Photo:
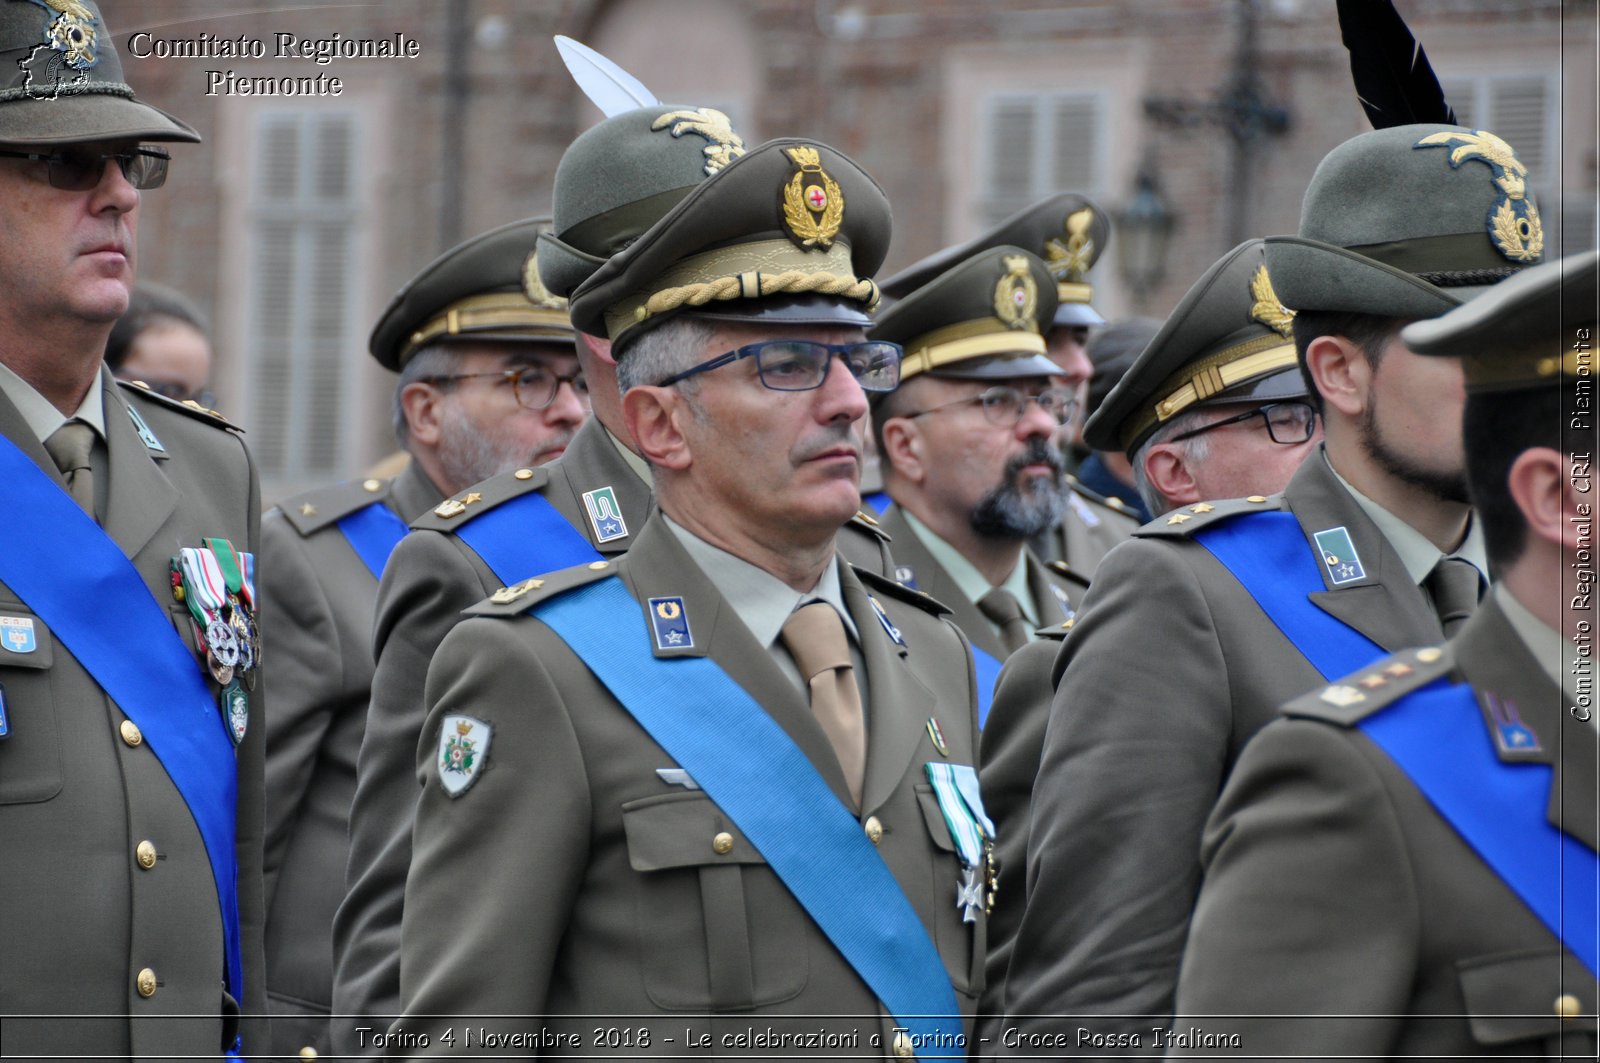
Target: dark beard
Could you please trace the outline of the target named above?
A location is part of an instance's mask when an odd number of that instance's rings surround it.
[[[1361,416],[1359,440],[1363,450],[1385,473],[1404,483],[1422,490],[1442,500],[1463,504],[1471,504],[1464,470],[1451,474],[1421,467],[1408,457],[1389,446],[1378,429],[1374,403],[1369,403]]]
[[[1045,439],[1035,437],[1029,441],[1028,449],[1007,463],[1001,483],[981,499],[969,515],[969,524],[979,536],[996,539],[1026,540],[1044,532],[1060,520],[1066,504],[1060,485],[1063,463],[1059,452]],[[1020,485],[1017,478],[1024,467],[1035,464],[1048,465],[1053,471],[1051,475],[1031,477]]]

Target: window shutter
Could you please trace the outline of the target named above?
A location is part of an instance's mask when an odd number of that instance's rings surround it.
[[[990,98],[987,110],[987,169],[983,208],[984,224],[992,224],[1055,192],[1072,190],[1094,195],[1099,194],[1097,165],[1102,105],[1100,95],[1089,93],[1000,94]]]

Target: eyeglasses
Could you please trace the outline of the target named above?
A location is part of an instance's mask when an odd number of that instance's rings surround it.
[[[916,413],[897,415],[911,418],[973,404],[980,405],[987,421],[999,427],[1013,428],[1019,423],[1029,403],[1034,402],[1059,425],[1065,423],[1077,409],[1077,400],[1073,390],[1049,386],[1036,394],[1029,394],[1015,387],[1004,385],[992,387],[977,395],[951,401]]]
[[[709,360],[660,382],[660,386],[667,386],[745,358],[755,357],[758,376],[763,387],[779,391],[804,391],[819,388],[825,380],[835,354],[842,357],[849,371],[865,392],[889,392],[898,386],[902,349],[899,344],[882,341],[867,341],[845,344],[830,344],[801,340],[775,340],[747,345]]]
[[[68,147],[52,153],[40,153],[0,150],[0,156],[47,163],[47,179],[52,188],[69,191],[88,191],[98,186],[103,176],[106,160],[114,160],[129,183],[136,189],[146,190],[160,187],[166,179],[170,155],[163,149],[140,147],[120,152],[100,152],[78,147]]]
[[[493,378],[510,384],[516,401],[520,407],[532,410],[546,409],[555,401],[561,384],[569,384],[580,402],[587,407],[589,402],[589,391],[581,369],[569,375],[560,375],[543,366],[529,365],[516,368],[486,372],[432,376],[421,378],[422,382],[440,384],[470,379]]]
[[[1315,432],[1317,415],[1313,406],[1303,402],[1283,402],[1263,405],[1201,427],[1172,436],[1168,441],[1175,442],[1194,437],[1210,431],[1257,417],[1261,418],[1272,441],[1284,445],[1297,445],[1309,441]]]

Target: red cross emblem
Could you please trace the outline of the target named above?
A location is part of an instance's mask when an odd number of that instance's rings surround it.
[[[806,199],[811,209],[815,212],[822,212],[826,207],[828,202],[826,192],[819,186],[811,186],[806,193]]]

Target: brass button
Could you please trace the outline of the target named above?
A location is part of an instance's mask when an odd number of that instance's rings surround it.
[[[312,1046],[306,1046],[301,1049],[298,1054],[300,1059],[304,1061],[315,1061],[318,1057],[318,1053]]]
[[[1554,1001],[1553,1009],[1556,1015],[1565,1020],[1575,1019],[1581,1012],[1581,1006],[1579,1000],[1573,994],[1563,994]]]
[[[1415,655],[1418,661],[1424,663],[1433,663],[1438,661],[1443,655],[1441,649],[1430,647],[1424,649],[1418,650]]]
[[[136,747],[142,744],[143,738],[142,733],[138,726],[130,720],[124,719],[120,725],[120,735],[123,741],[130,747]]]
[[[602,560],[591,562],[588,566],[589,569],[598,571],[603,570],[609,567],[609,562]]]
[[[155,973],[151,968],[144,968],[137,973],[136,980],[136,989],[140,996],[150,999],[157,991],[157,981]]]
[[[909,1035],[903,1031],[895,1033],[893,1041],[893,1050],[896,1056],[902,1059],[909,1059],[914,1058],[914,1049]]]
[[[528,468],[520,468],[514,472],[514,478],[524,481],[531,479],[534,474],[532,469]]]
[[[728,832],[720,832],[714,836],[712,843],[713,851],[719,855],[725,855],[731,851],[734,845],[733,837]]]
[[[1247,496],[1247,501],[1253,503],[1265,503],[1267,500],[1266,496],[1256,495]]]
[[[136,847],[135,853],[137,862],[140,867],[146,870],[153,869],[157,860],[157,849],[150,840],[142,840]]]
[[[881,822],[876,816],[869,816],[864,823],[864,829],[867,836],[874,845],[878,844],[884,832]]]
[[[382,481],[374,478],[369,478],[363,482],[363,489],[372,494],[378,491],[382,488]]]

